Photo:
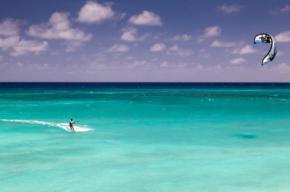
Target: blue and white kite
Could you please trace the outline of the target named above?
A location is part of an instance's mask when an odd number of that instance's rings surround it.
[[[266,55],[264,57],[262,61],[262,66],[267,63],[274,60],[275,57],[277,53],[277,51],[274,38],[270,35],[266,33],[262,33],[255,36],[254,44],[260,44],[264,43],[269,44],[271,45],[270,49]]]

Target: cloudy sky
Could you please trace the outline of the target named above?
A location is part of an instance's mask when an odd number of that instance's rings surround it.
[[[236,1],[172,0],[168,1],[158,0],[107,0],[90,1],[82,0],[51,0],[47,1],[31,0],[0,0],[0,81],[95,81],[100,82],[155,81],[200,82],[217,81],[228,82],[237,81],[241,82],[262,81],[290,81],[290,0],[250,0]],[[253,39],[255,35],[262,32],[271,33],[276,39],[278,48],[278,54],[275,60],[264,67],[260,65],[262,58],[269,48],[267,45],[253,45]]]

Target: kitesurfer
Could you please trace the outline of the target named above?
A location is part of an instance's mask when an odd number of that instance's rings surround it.
[[[74,127],[75,121],[71,118],[69,122],[69,126],[72,132],[73,131],[74,132],[75,131]]]

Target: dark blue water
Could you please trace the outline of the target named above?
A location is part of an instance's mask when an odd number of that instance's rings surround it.
[[[125,83],[127,82],[121,83],[62,83],[64,82],[56,83],[44,83],[40,82],[38,83],[0,83],[0,89],[195,89],[234,89],[232,88],[241,89],[280,89],[284,88],[286,89],[290,88],[290,83],[157,83],[159,82],[153,83],[148,83],[144,82],[140,83]]]

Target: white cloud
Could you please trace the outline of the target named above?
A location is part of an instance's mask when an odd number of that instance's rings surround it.
[[[38,54],[38,53],[46,50],[48,46],[48,44],[46,41],[42,42],[35,41],[29,40],[21,40],[19,36],[12,36],[10,37],[0,38],[0,49],[8,51],[14,56],[24,55],[29,53]]]
[[[218,26],[212,26],[207,28],[206,28],[204,33],[204,37],[212,37],[219,36],[221,33],[221,28]]]
[[[289,73],[290,71],[290,65],[289,65],[286,63],[280,63],[282,64],[278,64],[277,67],[278,71],[281,73]]]
[[[230,60],[230,63],[234,65],[238,65],[244,63],[246,60],[244,58],[240,57],[238,58],[237,58]]]
[[[174,41],[190,41],[192,38],[192,36],[187,34],[183,34],[179,35],[175,35],[173,38]]]
[[[226,14],[231,14],[240,12],[243,7],[242,5],[236,4],[224,4],[218,7],[218,9],[222,12]]]
[[[68,52],[73,52],[77,50],[79,48],[84,45],[84,42],[78,41],[66,41],[65,43],[66,47],[65,51]]]
[[[290,13],[290,5],[284,5],[284,6],[277,10],[273,11],[269,12],[274,15],[281,14]]]
[[[24,55],[30,53],[37,54],[41,52],[46,50],[48,46],[48,43],[46,41],[40,42],[28,40],[22,40],[18,42],[18,43],[14,48],[13,46],[13,50],[11,54],[11,55],[15,56]]]
[[[112,52],[118,52],[116,53],[128,52],[129,51],[129,47],[125,45],[121,44],[116,44],[114,45],[107,51]]]
[[[284,6],[280,9],[281,14],[282,13],[290,12],[290,5],[286,5]]]
[[[256,51],[253,47],[249,45],[246,45],[240,48],[234,49],[233,52],[235,54],[243,55],[255,53]]]
[[[60,12],[57,12],[53,13],[48,22],[43,24],[37,25],[33,25],[29,27],[28,34],[31,36],[37,37],[45,39],[50,39],[71,41],[75,41],[84,42],[88,41],[92,38],[92,34],[87,34],[79,29],[75,28],[72,28],[71,25],[69,18],[69,14]]]
[[[209,58],[211,56],[210,52],[206,49],[205,48],[201,48],[198,52],[199,56],[203,57],[204,58]]]
[[[18,35],[19,31],[19,23],[16,21],[12,19],[9,18],[4,20],[0,23],[0,35],[7,36],[14,36]]]
[[[163,43],[157,43],[153,45],[150,49],[151,52],[160,52],[165,50],[166,49],[166,45]]]
[[[111,19],[114,15],[114,13],[111,7],[106,5],[103,5],[99,3],[92,1],[88,1],[81,9],[79,12],[78,19],[76,19],[80,22],[87,23],[100,23],[105,20]]]
[[[41,42],[32,40],[26,40],[22,39],[19,35],[20,30],[20,26],[18,21],[11,19],[6,19],[0,23],[0,49],[7,51],[13,56],[16,56],[28,54],[32,53],[33,54],[37,54],[41,52],[46,50],[49,44],[45,41]]]
[[[146,65],[148,62],[145,60],[135,60],[131,63],[133,64],[129,67],[138,67]]]
[[[138,34],[138,32],[136,28],[128,28],[123,30],[123,34],[121,35],[121,39],[128,42],[134,42],[142,40],[137,36]]]
[[[279,51],[278,53],[277,51],[277,56],[280,56],[278,57],[285,55],[285,52],[283,51]]]
[[[0,48],[4,50],[6,50],[12,48],[18,44],[20,40],[20,37],[18,36],[10,36],[12,37],[7,37],[1,38],[0,36]]]
[[[212,42],[210,46],[212,47],[216,47],[221,48],[221,47],[226,48],[233,47],[237,45],[235,42],[227,42],[216,40]]]
[[[220,35],[222,30],[221,29],[219,26],[211,26],[206,28],[205,29],[203,34],[199,39],[199,41],[203,41],[208,38],[213,37],[219,36]]]
[[[167,61],[163,61],[162,63],[161,61],[160,67],[164,68],[169,66],[169,63]]]
[[[275,38],[277,42],[290,42],[290,31],[284,31],[286,32],[282,32],[278,34],[277,34]]]
[[[174,45],[170,47],[169,50],[172,51],[176,51],[180,49],[178,45]]]
[[[130,17],[129,22],[130,23],[136,25],[155,26],[162,26],[162,22],[160,16],[159,16],[152,12],[144,10],[141,14]]]
[[[172,45],[174,46],[171,46],[167,52],[168,55],[174,54],[182,57],[186,57],[192,55],[192,51],[191,50],[182,48],[177,45]]]

